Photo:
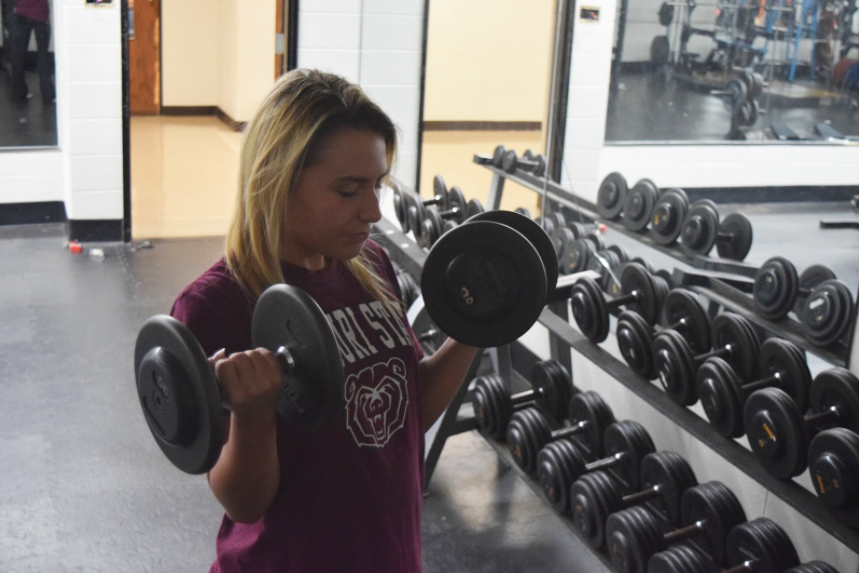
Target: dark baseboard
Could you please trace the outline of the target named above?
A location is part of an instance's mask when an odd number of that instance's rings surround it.
[[[217,106],[161,106],[161,115],[170,116],[212,116],[216,115]]]
[[[236,132],[242,132],[245,128],[248,122],[243,122],[237,121],[231,118],[228,114],[218,107],[215,110],[215,115],[224,123],[231,129]]]
[[[712,188],[684,188],[690,201],[694,201],[705,198],[711,199],[717,203],[774,203],[797,202],[849,202],[853,196],[859,194],[859,186],[799,186]]]
[[[67,224],[67,235],[70,240],[76,240],[82,242],[114,242],[123,241],[123,219],[117,219],[115,220],[69,220]]]
[[[60,201],[47,202],[17,203],[0,204],[0,225],[14,225],[44,223],[61,222],[67,221],[64,203]]]
[[[423,131],[541,131],[542,127],[542,122],[524,121],[423,121]]]

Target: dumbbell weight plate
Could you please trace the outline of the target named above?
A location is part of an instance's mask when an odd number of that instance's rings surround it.
[[[692,204],[681,227],[680,242],[681,250],[689,256],[696,254],[707,255],[715,243],[719,225],[719,214],[715,204],[711,200],[702,199]]]
[[[601,234],[596,232],[592,232],[587,234],[583,237],[583,240],[590,242],[593,247],[594,251],[598,251],[605,250],[606,248],[605,242]]]
[[[719,226],[719,233],[729,234],[733,237],[729,240],[718,241],[716,246],[719,256],[726,259],[740,261],[744,260],[750,251],[753,239],[753,232],[751,224],[747,217],[739,213],[732,213],[724,218]]]
[[[459,226],[459,225],[460,224],[453,220],[446,220],[443,225],[443,230],[442,234],[446,233],[454,229]]]
[[[832,428],[821,432],[812,439],[809,449],[810,477],[817,496],[821,498],[839,522],[852,527],[859,527],[859,435],[844,428]]]
[[[498,145],[494,150],[492,159],[491,164],[495,166],[500,168],[502,165],[504,157],[506,150],[503,145]]]
[[[532,218],[530,212],[527,208],[521,207],[514,209],[515,214],[516,213],[522,215],[530,219]],[[539,219],[537,222],[539,223]]]
[[[587,455],[578,440],[562,440],[548,443],[537,455],[537,472],[542,491],[544,492],[553,508],[560,513],[569,513],[570,509],[569,499],[570,485],[575,481],[573,477],[580,474],[580,466],[585,464],[583,460]]]
[[[516,169],[519,158],[515,150],[507,150],[502,158],[501,169],[506,172],[513,173]]]
[[[542,154],[538,154],[534,159],[536,165],[531,171],[532,174],[538,177],[545,177],[547,168],[547,163],[546,156]]]
[[[777,385],[788,394],[802,413],[808,409],[809,397],[809,390],[812,383],[812,379],[806,359],[800,350],[792,344],[778,338],[769,338],[761,345],[758,361],[758,374],[760,378],[770,377],[778,373],[784,373]]]
[[[650,221],[654,206],[658,199],[659,195],[659,189],[650,179],[642,179],[633,186],[627,193],[624,202],[622,216],[622,221],[625,227],[631,231],[641,231],[645,229]]]
[[[619,245],[611,245],[607,247],[608,251],[614,252],[617,256],[620,263],[626,263],[630,261],[630,257],[629,254],[625,248]]]
[[[552,360],[548,361],[537,361],[531,369],[531,383],[535,393],[535,402],[546,415],[560,423],[566,416],[573,391],[570,376],[560,364]]]
[[[651,325],[656,323],[662,304],[668,291],[664,288],[641,266],[635,263],[626,263],[621,274],[621,290],[623,295],[628,295],[638,291],[639,295],[637,302],[627,304],[627,309],[636,311]]]
[[[466,215],[467,219],[486,211],[480,201],[476,199],[472,199],[468,201],[466,209]]]
[[[684,320],[686,327],[684,334],[685,339],[694,353],[701,354],[711,350],[711,327],[708,315],[694,295],[687,291],[678,289],[672,289],[665,298],[663,306],[666,325],[672,325]]]
[[[418,242],[421,247],[428,250],[432,247],[444,231],[444,223],[438,211],[433,205],[424,210],[424,218],[421,224],[422,229]]]
[[[574,284],[570,299],[570,303],[577,325],[583,334],[590,340],[599,344],[607,338],[609,330],[609,313],[605,297],[597,282],[590,278],[581,278]]]
[[[588,233],[586,227],[582,223],[576,222],[572,222],[567,225],[574,234],[576,239],[580,239],[585,237]]]
[[[395,213],[404,233],[409,233],[408,203],[405,198],[404,193],[400,185],[396,184],[392,184],[393,188],[394,196],[393,195],[394,203]]]
[[[693,547],[682,545],[676,545],[654,555],[648,562],[647,573],[696,573],[709,570],[710,564],[707,558],[698,550]]]
[[[548,235],[552,235],[556,229],[556,225],[552,219],[542,217],[538,217],[535,221]],[[530,218],[530,214],[522,213]],[[521,211],[517,209],[517,212]]]
[[[744,409],[744,421],[749,445],[767,471],[777,479],[788,479],[801,473],[807,464],[808,428],[802,414],[787,394],[776,388],[767,388],[753,392],[746,402]]]
[[[553,297],[559,274],[557,257],[554,250],[554,246],[550,237],[542,228],[528,217],[506,211],[497,210],[483,213],[470,218],[468,222],[481,221],[487,221],[500,223],[514,229],[530,241],[539,254],[543,262],[547,283],[547,298]]]
[[[311,432],[319,430],[341,411],[344,399],[345,377],[344,368],[336,339],[325,314],[313,298],[301,289],[284,284],[270,286],[260,297],[254,309],[252,328],[253,348],[265,348],[275,354],[283,346],[288,347],[294,362],[293,373],[283,375],[285,384],[277,399],[277,411],[289,425],[300,430]]]
[[[823,371],[816,376],[810,390],[809,400],[811,411],[815,413],[823,412],[835,407],[839,410],[840,420],[837,425],[859,433],[859,379],[849,371],[843,368],[835,367]]]
[[[601,184],[598,193],[597,208],[599,215],[609,220],[614,220],[619,216],[624,207],[624,203],[628,188],[625,178],[620,174],[615,172],[607,175]]]
[[[753,298],[757,314],[770,320],[778,320],[786,316],[794,305],[798,292],[798,279],[796,269],[790,261],[782,257],[774,257],[767,260],[758,270],[756,274],[753,289]]]
[[[562,227],[555,229],[551,236],[554,248],[559,261],[559,271],[563,274],[569,273],[562,259],[566,247],[576,240],[572,230],[566,227]]]
[[[646,269],[651,275],[654,271],[652,265],[646,260],[641,257],[635,257],[628,262],[636,263],[640,265]]]
[[[478,377],[475,384],[472,401],[479,428],[483,430],[491,437],[498,440],[504,437],[508,422],[512,414],[512,409],[508,393],[500,376],[493,374]]]
[[[425,217],[424,212],[426,208],[419,199],[410,193],[405,194],[407,205],[407,212],[408,226],[419,242],[422,231],[422,223]]]
[[[559,211],[555,211],[545,216],[546,219],[551,220],[555,228],[561,228],[567,225],[565,216]]]
[[[683,494],[681,502],[682,524],[704,523],[704,529],[703,534],[696,537],[696,542],[717,564],[726,565],[727,559],[727,539],[731,530],[738,525],[746,521],[745,512],[734,494],[721,482],[712,481],[690,488]]]
[[[560,264],[564,269],[566,274],[574,274],[585,270],[589,264],[590,258],[594,250],[591,242],[582,239],[578,239],[568,243],[564,243],[560,260]],[[565,242],[570,238],[565,235],[561,235]]]
[[[839,573],[838,570],[829,564],[821,561],[811,561],[785,571],[783,573]]]
[[[606,458],[622,455],[621,463],[608,470],[617,479],[622,490],[625,495],[638,489],[640,485],[642,460],[647,455],[655,452],[655,446],[649,434],[643,426],[637,422],[627,421],[613,423],[606,429],[603,444]]]
[[[746,561],[752,561],[754,571],[771,572],[782,572],[793,566],[799,565],[799,558],[792,542],[783,529],[770,519],[766,518],[760,518],[737,525],[731,530],[727,539],[727,564],[732,567],[743,565]]]
[[[134,364],[139,400],[150,430],[161,450],[176,467],[189,474],[204,474],[214,466],[219,456],[225,437],[221,397],[213,371],[201,346],[193,335],[181,322],[167,315],[158,315],[146,320],[136,339]]]
[[[652,379],[656,377],[653,360],[653,345],[652,328],[637,312],[625,310],[618,317],[616,332],[619,349],[626,362],[634,372],[648,379]]]
[[[462,224],[467,218],[467,208],[468,204],[461,189],[454,185],[448,192],[447,196],[450,210],[459,209],[455,217],[456,222]]]
[[[669,289],[673,289],[677,287],[673,279],[672,273],[666,269],[659,269],[661,270],[651,271],[654,276],[661,278],[664,280]]]
[[[440,210],[448,210],[452,207],[449,201],[448,190],[444,180],[440,175],[435,175],[433,181],[433,187],[434,197],[439,201],[438,206]]]
[[[713,320],[713,333],[712,338],[714,348],[720,348],[731,345],[731,353],[724,359],[731,365],[742,380],[751,380],[755,373],[760,345],[759,339],[746,320],[736,315],[729,313],[721,313]]]
[[[694,356],[691,351],[683,336],[674,330],[662,330],[653,340],[653,358],[655,372],[664,390],[676,404],[687,406],[694,404],[698,399],[695,383]]]
[[[526,332],[537,320],[547,301],[547,273],[540,253],[528,239],[514,228],[497,222],[481,220],[470,221],[445,234],[437,241],[424,263],[421,281],[421,289],[430,318],[445,334],[467,345],[479,347],[496,347],[511,342]],[[506,213],[534,225],[548,242],[542,230],[530,220],[514,213]],[[554,251],[549,243],[548,248],[554,261]]]
[[[647,490],[659,486],[659,497],[647,502],[648,507],[655,513],[662,516],[668,523],[677,524],[681,521],[681,510],[680,501],[684,492],[697,484],[697,479],[692,469],[683,457],[672,451],[659,451],[644,457],[641,464],[640,490]]]
[[[650,235],[657,244],[664,245],[670,245],[674,243],[680,234],[682,225],[689,207],[689,201],[683,189],[668,189],[657,198],[652,214]]]
[[[799,276],[798,281],[798,285],[799,289],[808,291],[809,293],[820,284],[827,280],[833,280],[838,278],[833,271],[824,265],[812,265],[804,270]],[[798,299],[794,305],[793,310],[797,317],[802,317],[806,296]]]
[[[551,438],[551,430],[544,416],[535,407],[524,407],[513,414],[507,427],[506,440],[509,450],[516,464],[527,473],[531,474],[536,470],[537,456],[542,444],[548,443]]]
[[[807,339],[816,346],[824,347],[834,343],[843,337],[849,329],[855,315],[855,310],[851,292],[845,284],[838,280],[829,280],[820,283],[806,300],[801,317],[803,331]]]
[[[605,450],[604,445],[605,430],[615,421],[613,413],[603,399],[593,391],[579,392],[568,401],[568,415],[571,427],[583,422],[587,425],[584,435],[580,434],[575,437],[585,451],[593,458],[603,455]]]

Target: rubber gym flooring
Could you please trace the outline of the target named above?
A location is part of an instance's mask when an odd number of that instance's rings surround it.
[[[135,250],[135,245],[106,244],[104,260],[67,252],[63,224],[0,227],[0,315],[0,473],[0,571],[14,573],[76,571],[191,573],[207,570],[214,557],[215,537],[222,513],[203,477],[186,476],[169,465],[151,437],[138,406],[132,370],[132,350],[138,327],[152,314],[168,312],[175,295],[219,255],[220,239],[179,239],[154,241],[154,248]],[[478,434],[471,432],[449,439],[429,489],[424,512],[424,563],[426,572],[601,572],[606,570],[516,472],[508,467]],[[829,264],[855,292],[859,271],[855,264],[859,237],[855,230],[820,231],[816,224],[821,215],[855,218],[841,203],[837,211],[821,205],[743,207],[753,222],[756,239],[749,261],[759,263],[774,254],[787,255],[801,269],[813,263]],[[667,262],[653,257],[658,268]]]

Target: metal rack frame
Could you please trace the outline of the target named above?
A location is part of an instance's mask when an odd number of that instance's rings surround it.
[[[549,330],[551,358],[558,360],[572,373],[570,349],[574,350],[651,405],[673,423],[690,434],[854,552],[859,553],[859,532],[838,522],[815,495],[794,481],[781,481],[771,476],[751,451],[722,436],[705,420],[690,410],[676,404],[654,384],[636,374],[624,363],[586,338],[571,326],[568,301],[561,298],[547,305],[537,321]],[[732,286],[726,271],[736,268],[748,274],[754,267],[740,263],[727,263],[699,257],[693,259],[673,250],[655,244],[645,236],[631,233],[617,223],[605,222],[609,227],[701,270],[675,270],[675,279],[719,305],[745,316],[758,326],[794,342],[803,342],[800,346],[830,362],[846,365],[850,357],[811,348],[803,339],[798,324],[766,321],[754,315],[751,300],[740,287]],[[475,428],[467,385],[463,385],[441,420],[427,436],[426,483],[429,481],[447,438]],[[418,279],[426,254],[395,225],[384,219],[376,224],[374,238],[387,248],[392,259]],[[509,345],[487,350],[493,367],[511,390],[528,384],[526,377],[537,357],[517,341]],[[513,180],[541,193],[544,181],[520,171],[510,175],[487,165],[495,173],[488,203],[490,209],[499,208],[504,179]],[[599,222],[594,206],[550,181],[547,185],[547,198]],[[859,356],[850,333],[851,345],[848,351]],[[475,360],[471,374],[477,372],[480,360]]]

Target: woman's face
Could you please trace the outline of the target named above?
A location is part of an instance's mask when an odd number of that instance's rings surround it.
[[[326,258],[346,261],[358,255],[369,236],[371,225],[381,219],[378,194],[381,181],[389,170],[383,136],[367,131],[343,127],[320,140],[304,168],[289,200],[281,246],[282,256],[287,262],[314,270],[324,268]]]

